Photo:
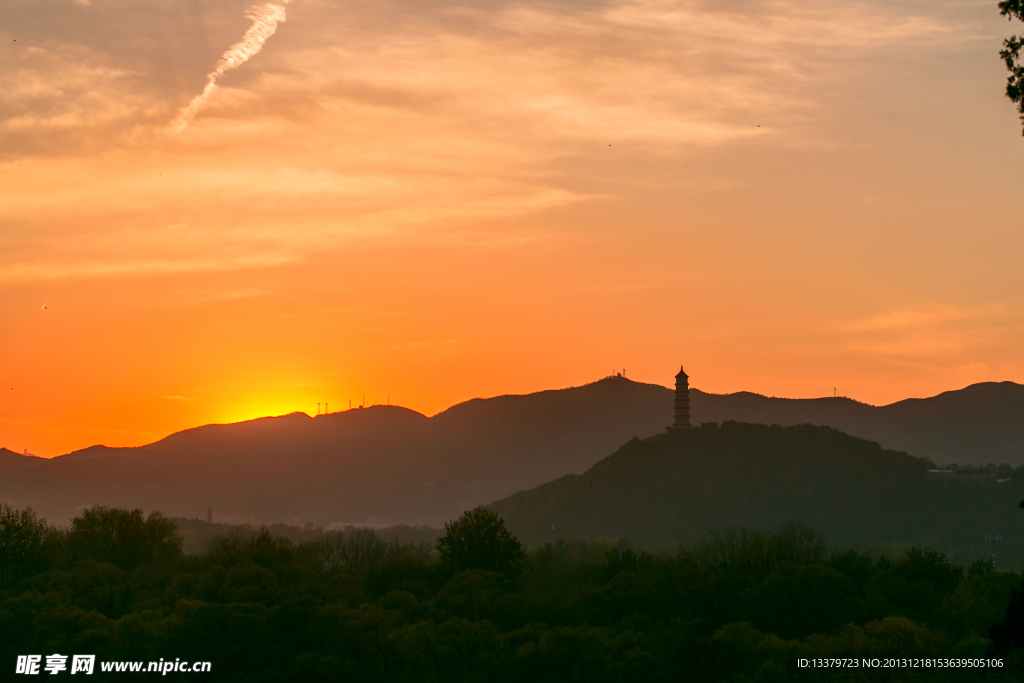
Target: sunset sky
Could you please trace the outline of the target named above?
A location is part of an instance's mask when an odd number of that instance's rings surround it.
[[[745,390],[793,398],[840,394],[877,405],[993,380],[1024,381],[1024,140],[998,54],[1003,38],[1022,30],[999,16],[995,0],[895,2],[625,1],[263,0],[3,0],[0,20],[0,446],[49,457],[92,445],[140,445],[190,426],[329,407],[392,402],[430,415],[469,398],[580,385],[625,368],[628,378],[667,385],[683,362],[696,388],[717,393]]]

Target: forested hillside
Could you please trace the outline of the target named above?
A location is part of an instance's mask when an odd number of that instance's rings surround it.
[[[540,543],[560,537],[572,539],[624,538],[653,548],[691,542],[708,533],[732,527],[770,528],[785,521],[798,521],[820,529],[835,543],[866,544],[944,542],[951,544],[974,543],[995,532],[1011,539],[1024,536],[1024,519],[1016,505],[1024,495],[1024,469],[1014,470],[1008,481],[966,481],[967,477],[930,475],[931,463],[828,428],[808,425],[785,427],[727,422],[633,440],[583,474],[568,476],[495,502],[491,507],[505,518],[510,528],[528,543]]]

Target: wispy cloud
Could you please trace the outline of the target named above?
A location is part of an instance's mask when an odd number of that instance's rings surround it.
[[[243,64],[260,51],[267,39],[275,33],[279,23],[286,21],[285,6],[289,0],[281,0],[282,4],[269,3],[251,7],[246,13],[246,17],[252,20],[253,24],[246,32],[241,40],[233,45],[224,54],[218,62],[215,69],[208,74],[206,85],[201,94],[194,98],[190,103],[178,116],[172,124],[172,129],[178,132],[183,131],[216,89],[217,80],[226,72]]]
[[[866,332],[917,329],[930,327],[981,315],[990,315],[998,311],[987,310],[983,311],[976,311],[954,306],[937,306],[920,309],[900,309],[879,314],[853,321],[843,325],[845,330],[851,332]]]
[[[80,262],[72,263],[61,262],[15,263],[4,267],[0,275],[0,283],[12,283],[57,280],[73,278],[151,275],[205,271],[224,271],[280,265],[298,260],[297,254],[277,253],[254,253],[241,256],[204,259],[184,259]]]
[[[861,354],[898,363],[910,363],[916,365],[947,365],[953,361],[967,367],[977,367],[977,355],[987,356],[989,348],[1024,329],[1024,314],[1004,304],[972,307],[944,305],[898,309],[840,325],[839,329],[844,341],[842,345],[847,352]]]
[[[239,2],[216,4],[187,24],[168,5],[140,14],[128,0],[112,0],[63,16],[56,0],[43,4],[56,18],[49,33],[34,35],[26,49],[0,44],[0,59],[15,66],[0,71],[0,175],[0,220],[25,227],[0,264],[2,282],[226,269],[291,262],[363,237],[477,244],[539,243],[557,238],[556,230],[535,220],[512,235],[495,224],[596,202],[627,201],[635,186],[659,186],[680,195],[739,186],[734,169],[689,172],[693,155],[739,145],[795,147],[823,144],[821,131],[810,125],[853,62],[893,50],[973,40],[976,33],[943,16],[880,3],[830,2],[822,6],[783,1],[754,6],[666,0],[616,0],[598,3],[497,2],[468,7],[464,3],[391,1],[356,6],[313,0],[287,5],[284,0],[256,3],[243,13]],[[197,45],[232,45],[216,60],[202,49],[184,49],[167,38],[169,25]],[[154,229],[144,215],[189,229]],[[239,68],[258,55],[259,69]]]

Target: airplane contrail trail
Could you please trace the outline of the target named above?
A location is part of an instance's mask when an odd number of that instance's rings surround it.
[[[281,0],[282,4],[269,3],[250,7],[244,15],[253,21],[252,26],[246,31],[241,40],[230,47],[216,64],[216,68],[208,74],[205,89],[183,109],[170,125],[175,132],[183,131],[216,89],[217,80],[226,72],[239,66],[260,51],[267,39],[275,33],[278,24],[286,20],[285,6],[289,0]]]

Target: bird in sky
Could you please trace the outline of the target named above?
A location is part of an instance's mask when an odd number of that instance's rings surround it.
[[[47,310],[47,305],[44,303],[43,307],[42,305],[42,310]]]

